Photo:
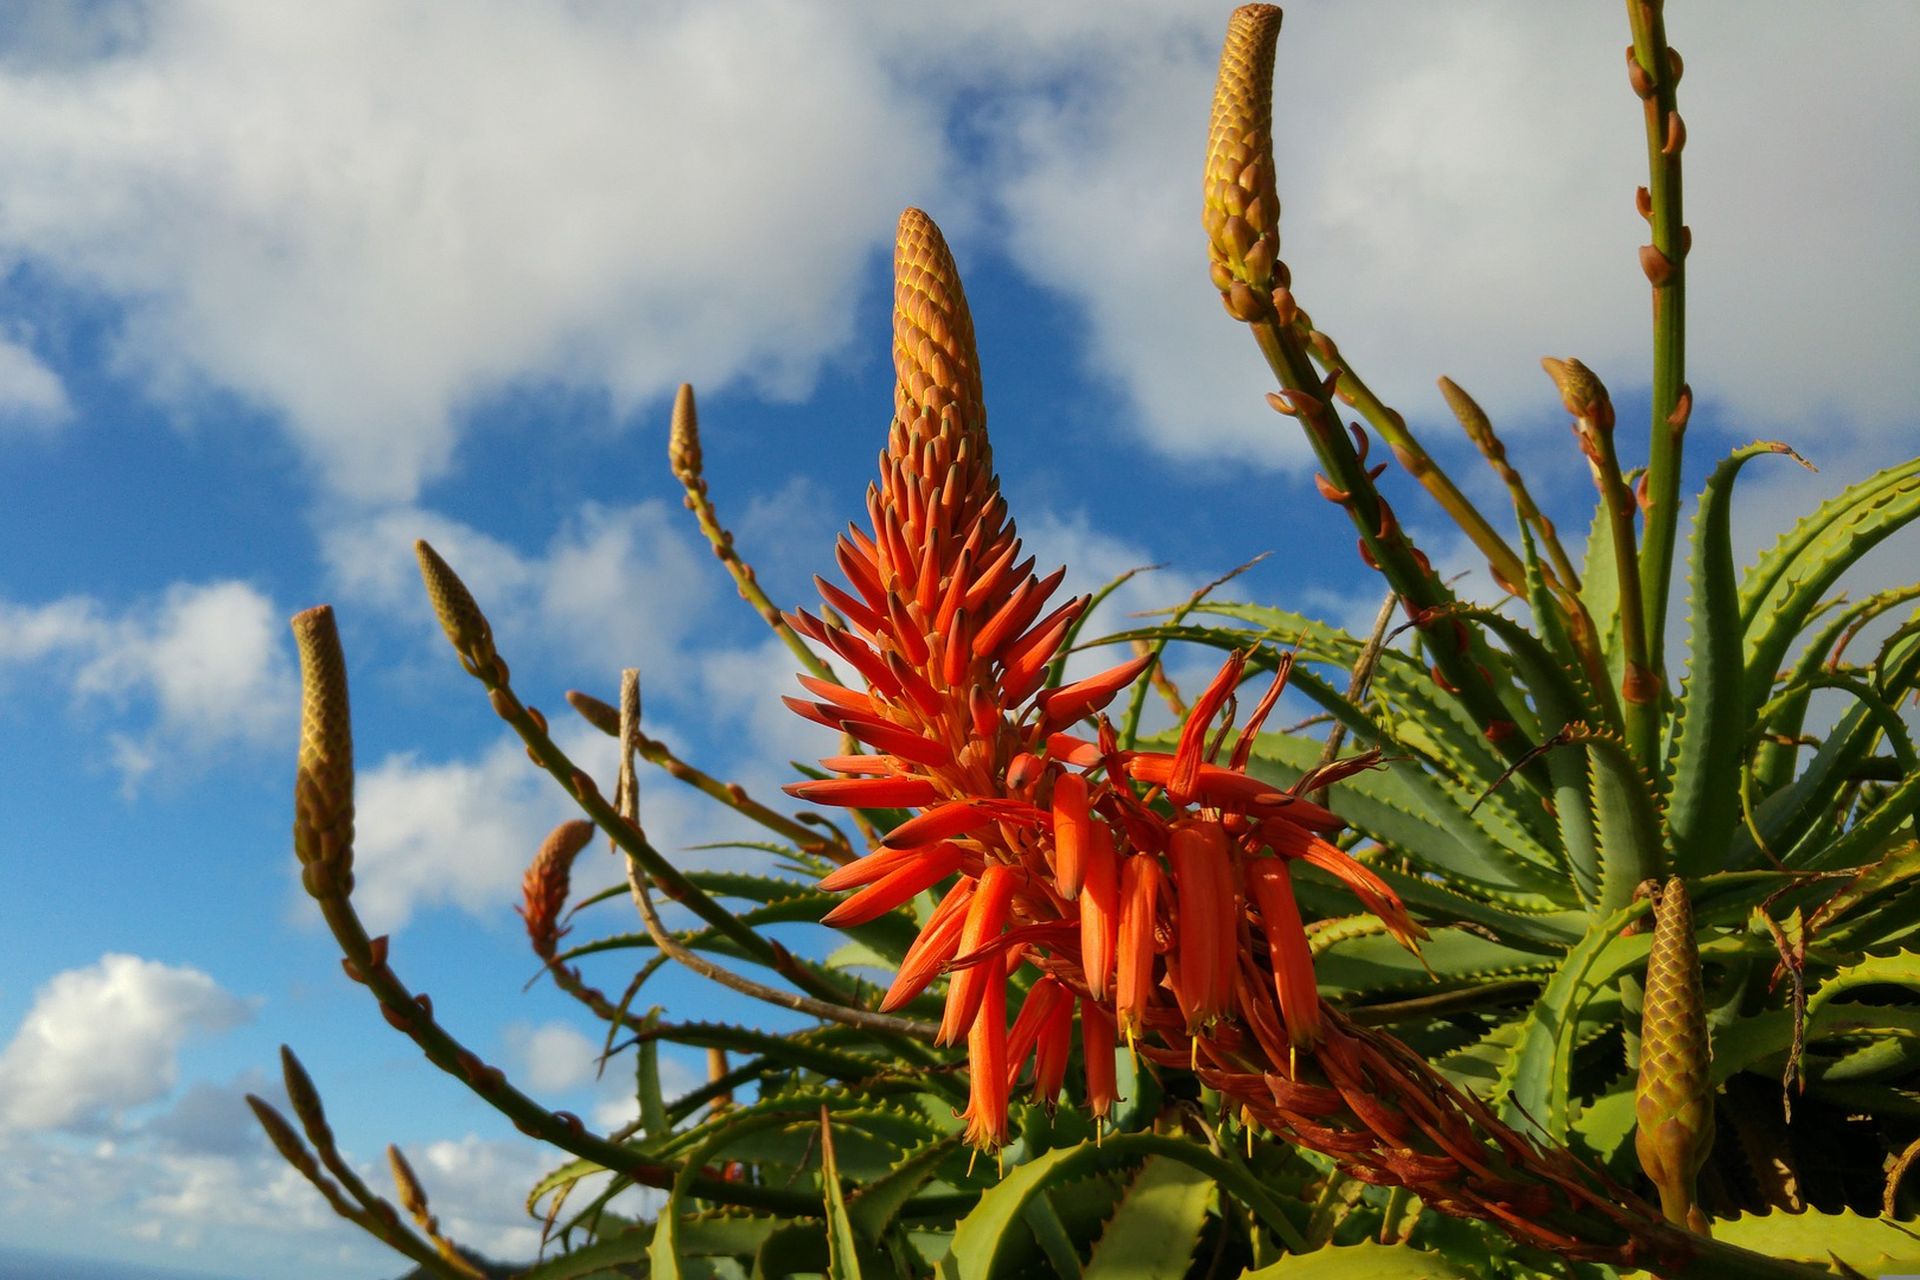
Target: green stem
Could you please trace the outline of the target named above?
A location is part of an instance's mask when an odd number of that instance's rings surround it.
[[[1332,495],[1347,511],[1358,532],[1363,555],[1383,574],[1417,619],[1455,599],[1407,537],[1380,496],[1311,361],[1292,331],[1271,316],[1248,323],[1268,364],[1288,395],[1273,397],[1275,408],[1298,418],[1336,494]],[[1549,786],[1544,767],[1532,753],[1534,745],[1515,724],[1486,673],[1482,644],[1466,624],[1448,618],[1427,629],[1428,649],[1441,676],[1508,762],[1517,764],[1530,783],[1544,793]]]
[[[1655,0],[1626,0],[1633,41],[1629,57],[1630,79],[1644,106],[1650,184],[1641,207],[1651,224],[1652,244],[1642,251],[1642,263],[1652,287],[1653,335],[1653,383],[1646,495],[1645,541],[1641,551],[1640,583],[1652,672],[1664,682],[1663,639],[1676,538],[1683,440],[1692,399],[1685,381],[1685,262],[1691,237],[1682,220],[1682,152],[1686,131],[1676,108],[1675,91],[1682,65],[1667,45],[1662,4]]]
[[[1518,555],[1412,434],[1401,414],[1386,405],[1351,368],[1335,343],[1326,333],[1313,329],[1303,312],[1294,328],[1304,329],[1315,360],[1326,373],[1340,372],[1334,393],[1357,409],[1389,445],[1402,466],[1448,514],[1486,558],[1497,582],[1512,595],[1523,594],[1524,568]]]

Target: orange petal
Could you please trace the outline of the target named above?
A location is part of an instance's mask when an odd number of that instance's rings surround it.
[[[967,1035],[970,1082],[970,1101],[964,1113],[966,1141],[977,1149],[991,1151],[1004,1146],[1008,1138],[1007,1115],[1008,1090],[1007,1071],[1006,982],[997,972],[986,981]]]
[[[841,728],[856,738],[884,752],[921,765],[934,766],[952,764],[953,754],[946,746],[894,724],[872,719],[851,717],[841,721]]]
[[[1289,651],[1279,656],[1273,681],[1241,731],[1229,762],[1229,767],[1234,770],[1244,769],[1253,749],[1258,732],[1286,687],[1294,660],[1294,653]]]
[[[1006,921],[1017,873],[1007,865],[995,863],[985,867],[969,906],[957,949],[961,955],[972,953],[1000,936]],[[951,977],[944,1017],[935,1043],[956,1044],[977,1016],[983,993],[991,988],[1004,992],[1004,971],[997,965],[974,965],[956,971]],[[1004,997],[1001,1016],[1004,1023]]]
[[[935,805],[891,830],[883,839],[883,844],[895,848],[912,848],[964,834],[990,825],[996,819],[981,800],[956,800]]]
[[[1199,770],[1214,718],[1235,689],[1246,662],[1246,654],[1236,651],[1230,655],[1214,678],[1195,701],[1184,724],[1174,757],[1174,764],[1166,784],[1169,798],[1176,806],[1184,806],[1192,801]]]
[[[895,849],[883,847],[837,868],[818,881],[818,888],[831,893],[873,883],[919,854],[920,850]]]
[[[957,952],[969,905],[977,882],[964,876],[945,896],[902,960],[901,967],[879,1006],[881,1012],[891,1012],[906,1004],[923,991]]]
[[[1183,822],[1173,827],[1168,855],[1177,899],[1177,954],[1182,982],[1180,993],[1189,1033],[1194,1033],[1232,1012],[1232,961],[1237,949],[1237,922],[1228,836],[1218,822]]]
[[[1007,1040],[1008,1080],[1010,1086],[1017,1079],[1027,1057],[1033,1052],[1042,1029],[1055,1007],[1061,1007],[1070,1017],[1072,996],[1057,979],[1044,975],[1032,987],[1017,1014]]]
[[[955,845],[941,845],[932,850],[918,851],[903,865],[889,872],[879,880],[845,900],[822,917],[822,923],[839,928],[866,923],[893,909],[957,871],[966,853]]]
[[[1078,774],[1062,773],[1055,779],[1052,792],[1053,866],[1055,885],[1060,895],[1070,901],[1079,896],[1090,823],[1086,781]]]
[[[809,803],[849,807],[917,807],[932,804],[940,798],[932,780],[916,777],[889,777],[885,778],[835,778],[787,784],[782,788],[786,793]]]
[[[1154,955],[1154,923],[1162,871],[1156,858],[1149,854],[1138,854],[1122,861],[1116,964],[1116,1023],[1132,1042],[1144,1027],[1144,1016],[1151,992]]]
[[[1092,823],[1086,848],[1082,889],[1080,895],[1081,963],[1088,990],[1096,1000],[1106,1000],[1113,979],[1119,915],[1118,882],[1118,862],[1111,831],[1104,823]]]
[[[1097,1003],[1083,1000],[1080,1005],[1080,1017],[1087,1099],[1090,1110],[1096,1119],[1105,1118],[1110,1112],[1117,1096],[1116,1073],[1116,1028],[1113,1016]]]
[[[1147,654],[1103,672],[1041,694],[1039,701],[1046,725],[1057,727],[1073,723],[1101,709],[1123,688],[1134,682],[1154,661],[1153,654]]]
[[[1259,912],[1268,945],[1276,992],[1290,1045],[1297,1050],[1310,1050],[1318,1044],[1320,1033],[1320,1011],[1312,958],[1284,859],[1264,856],[1246,863],[1249,888]]]

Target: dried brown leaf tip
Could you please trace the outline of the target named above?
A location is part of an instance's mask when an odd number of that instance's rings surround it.
[[[558,923],[569,894],[571,863],[592,839],[595,826],[584,820],[573,820],[561,824],[548,835],[523,877],[523,904],[516,909],[524,920],[533,950],[544,959],[552,960],[560,939],[567,932]]]
[[[294,842],[307,890],[318,898],[351,891],[353,832],[353,752],[345,662],[331,608],[323,605],[296,615],[291,624],[297,646],[302,685],[301,736],[296,775]]]
[[[1279,202],[1275,185],[1271,139],[1272,93],[1275,47],[1281,23],[1281,9],[1270,5],[1246,5],[1232,14],[1222,52],[1211,119],[1203,216],[1210,243],[1211,275],[1229,312],[1245,322],[1268,318],[1273,288],[1289,283],[1279,257]]]
[[[484,677],[492,669],[496,657],[490,625],[466,586],[442,557],[424,539],[415,542],[415,550],[432,607],[444,631],[469,670]]]

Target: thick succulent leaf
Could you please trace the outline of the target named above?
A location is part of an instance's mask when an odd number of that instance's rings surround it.
[[[1599,878],[1593,892],[1597,912],[1614,913],[1627,905],[1641,881],[1663,874],[1669,862],[1654,783],[1638,764],[1622,740],[1605,732],[1568,730],[1576,749],[1583,747],[1588,755],[1599,842]]]
[[[823,1109],[820,1122],[821,1166],[829,1260],[827,1270],[828,1280],[861,1280],[860,1247],[841,1186],[839,1168],[829,1114]]]
[[[1598,641],[1606,660],[1611,687],[1618,689],[1623,670],[1624,661],[1620,643],[1618,577],[1607,504],[1604,499],[1597,502],[1589,528],[1582,574],[1581,596],[1596,627]]]
[[[1161,1155],[1148,1158],[1094,1249],[1084,1273],[1088,1280],[1120,1280],[1140,1276],[1170,1276],[1184,1274],[1200,1237],[1214,1187],[1210,1176],[1195,1167]]]
[[[884,1174],[869,1182],[858,1191],[848,1208],[857,1229],[871,1239],[881,1236],[914,1195],[932,1178],[941,1162],[958,1147],[959,1137],[950,1135],[931,1141],[903,1158]]]
[[[1369,1242],[1343,1247],[1325,1247],[1306,1254],[1289,1255],[1267,1267],[1243,1272],[1240,1280],[1434,1280],[1470,1280],[1470,1273],[1454,1265],[1442,1255],[1401,1244],[1384,1245]]]
[[[1881,541],[1920,514],[1920,457],[1880,472],[1829,500],[1792,530],[1755,565],[1743,587],[1740,602],[1745,639],[1747,696],[1755,706],[1764,699],[1791,643],[1819,603],[1845,570]]]
[[[1538,910],[1570,904],[1566,880],[1542,861],[1550,856],[1531,844],[1532,857],[1501,840],[1470,808],[1472,802],[1449,792],[1415,760],[1397,759],[1376,770],[1344,780],[1339,785],[1343,815],[1365,832],[1442,874],[1464,891],[1480,890],[1500,901],[1526,900]],[[1312,673],[1295,670],[1292,684],[1339,719],[1362,742],[1402,755],[1402,742],[1369,715]],[[1276,735],[1270,750],[1263,734],[1254,761],[1271,760],[1275,779],[1289,782],[1318,760],[1319,745],[1297,736]]]
[[[729,1115],[711,1127],[712,1132],[687,1158],[658,1215],[646,1255],[653,1280],[683,1280],[679,1239],[683,1230],[682,1217],[692,1180],[722,1152],[742,1137],[759,1128],[769,1128],[792,1121],[791,1115]]]
[[[1000,1182],[983,1193],[977,1205],[956,1226],[950,1255],[942,1262],[942,1274],[955,1280],[987,1280],[996,1275],[996,1261],[1023,1227],[1019,1225],[1025,1201],[1053,1184],[1130,1163],[1145,1156],[1160,1155],[1191,1165],[1220,1183],[1222,1192],[1247,1205],[1262,1223],[1296,1249],[1305,1246],[1276,1198],[1244,1167],[1228,1161],[1189,1141],[1152,1134],[1125,1134],[1107,1138],[1103,1146],[1090,1143],[1050,1151],[1008,1171]]]
[[[1748,701],[1731,534],[1732,491],[1737,474],[1747,461],[1764,454],[1790,452],[1785,445],[1761,441],[1736,450],[1716,467],[1704,487],[1694,521],[1689,582],[1690,617],[1688,674],[1677,699],[1674,755],[1670,777],[1668,818],[1678,874],[1692,876],[1719,870],[1739,812],[1738,789],[1727,784],[1740,770],[1742,749],[1756,704]]]
[[[1826,680],[1846,688],[1856,701],[1829,734],[1798,777],[1789,786],[1764,800],[1752,816],[1767,849],[1789,865],[1834,864],[1825,849],[1842,835],[1831,824],[1836,801],[1883,733],[1890,730],[1895,752],[1904,762],[1912,759],[1913,749],[1897,712],[1865,683],[1831,676]],[[1753,865],[1763,854],[1750,829],[1743,825],[1735,834],[1729,854],[1729,867]],[[1907,773],[1908,780],[1920,774],[1918,769]]]
[[[1907,824],[1920,810],[1920,773],[1898,783],[1887,796],[1843,835],[1807,857],[1806,865],[1813,870],[1841,869],[1862,866],[1883,855],[1901,836]]]
[[[1712,1222],[1712,1234],[1718,1240],[1773,1257],[1826,1265],[1835,1257],[1867,1275],[1920,1271],[1920,1235],[1910,1225],[1886,1219],[1866,1217],[1847,1212],[1825,1213],[1811,1210],[1797,1215],[1780,1210],[1764,1215],[1746,1215]]]
[[[1858,987],[1883,984],[1900,985],[1920,991],[1920,954],[1902,951],[1891,955],[1870,956],[1856,963],[1841,968],[1808,996],[1806,1007],[1807,1016],[1811,1020],[1829,1003],[1838,996]]]
[[[1513,948],[1465,930],[1441,928],[1422,944],[1420,958],[1415,958],[1389,936],[1371,935],[1344,939],[1316,955],[1315,975],[1322,992],[1335,996],[1418,993],[1452,990],[1502,978],[1552,972],[1557,959]]]

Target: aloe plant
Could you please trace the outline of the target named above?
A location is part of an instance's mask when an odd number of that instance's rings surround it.
[[[1736,475],[1777,443],[1736,449],[1705,482],[1679,574],[1678,485],[1687,414],[1677,57],[1666,47],[1658,4],[1630,3],[1629,81],[1648,117],[1654,421],[1640,474],[1599,378],[1573,358],[1545,361],[1597,486],[1593,532],[1577,567],[1472,397],[1443,378],[1442,392],[1514,501],[1510,542],[1311,322],[1279,256],[1279,201],[1269,133],[1278,9],[1248,5],[1230,23],[1211,129],[1204,205],[1212,281],[1277,375],[1273,408],[1299,421],[1322,462],[1318,491],[1348,513],[1414,639],[1390,644],[1388,611],[1365,639],[1274,606],[1196,597],[1151,628],[1085,641],[1086,599],[1039,618],[1051,581],[1028,574],[992,474],[970,318],[938,229],[910,210],[896,261],[896,421],[865,529],[843,540],[820,617],[782,611],[735,547],[706,488],[692,391],[676,402],[670,456],[696,520],[745,597],[792,648],[811,698],[794,709],[848,734],[847,750],[790,793],[847,810],[851,831],[712,777],[645,730],[634,671],[611,700],[570,692],[573,709],[620,744],[620,773],[603,786],[568,757],[514,683],[479,602],[430,546],[417,546],[429,599],[459,659],[530,754],[581,806],[531,858],[520,909],[545,974],[603,1025],[609,1052],[631,1054],[639,1120],[608,1135],[540,1104],[457,1038],[459,1016],[406,986],[389,940],[368,936],[353,906],[353,773],[345,662],[325,607],[296,617],[305,694],[294,850],[353,979],[429,1059],[557,1153],[527,1202],[554,1246],[528,1277],[675,1276],[1604,1275],[1651,1263],[1667,1274],[1799,1277],[1911,1260],[1911,1237],[1893,1220],[1912,1147],[1881,1182],[1882,1157],[1910,1136],[1920,961],[1910,954],[1920,770],[1899,706],[1920,684],[1920,614],[1850,661],[1861,628],[1920,599],[1920,584],[1850,603],[1826,598],[1849,564],[1920,511],[1920,459],[1831,498],[1742,573],[1729,530]],[[268,1136],[337,1211],[437,1276],[474,1275],[401,1152],[392,1152],[398,1210],[337,1149],[316,1087],[289,1051],[283,1064],[297,1124],[253,1100]],[[645,761],[764,828],[763,874],[686,869],[645,835],[635,769]],[[1350,404],[1480,551],[1529,619],[1453,597],[1380,493],[1365,429],[1341,425]],[[798,1016],[797,1031],[678,1020],[650,1002],[648,981],[670,963]],[[1174,642],[1230,651],[1221,676],[1189,705],[1150,660]],[[573,902],[570,866],[598,834],[625,855],[624,889]],[[1329,737],[1261,728],[1283,677],[1326,712]],[[1800,1158],[1826,1157],[1874,1185],[1874,1206],[1803,1189]],[[658,1068],[663,1044],[706,1051],[709,1081],[669,1099]],[[628,901],[642,927],[570,942],[571,910]],[[1107,642],[1139,654],[1100,677],[1062,685],[1066,651]],[[1240,681],[1274,676],[1226,764],[1218,763]],[[1689,593],[1687,662],[1669,669],[1664,622],[1676,577]],[[844,929],[837,944],[791,951],[762,928],[828,919]],[[1164,742],[1138,740],[1142,703],[1158,687],[1184,725]],[[1811,1120],[1865,1113],[1866,1155],[1835,1151]],[[1806,736],[1816,690],[1851,699],[1822,739]],[[628,1187],[653,1188],[658,1211],[637,1222],[608,1207]],[[594,984],[621,960],[635,967],[623,988]],[[1133,683],[1118,725],[1100,711]],[[842,686],[828,654],[861,673]]]

